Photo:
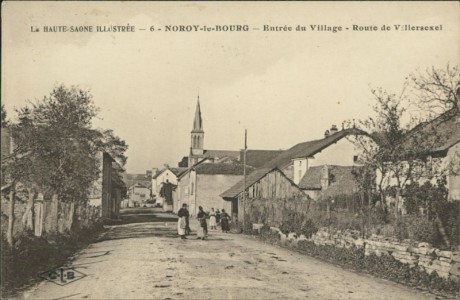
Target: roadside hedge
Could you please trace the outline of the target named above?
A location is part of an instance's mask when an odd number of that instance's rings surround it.
[[[371,274],[377,277],[384,278],[395,282],[414,287],[427,289],[432,292],[436,292],[445,294],[456,297],[460,297],[460,283],[449,277],[448,279],[441,278],[435,271],[430,274],[426,273],[421,267],[416,267],[412,268],[407,264],[402,263],[390,255],[383,255],[379,256],[373,254],[366,256],[363,248],[352,247],[348,248],[341,248],[329,245],[317,245],[311,241],[306,240],[302,240],[295,243],[282,244],[280,233],[271,230],[269,226],[263,226],[260,232],[260,238],[270,243],[288,247],[301,253],[334,263],[357,271]]]

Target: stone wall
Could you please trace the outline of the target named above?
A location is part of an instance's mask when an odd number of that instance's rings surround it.
[[[365,249],[365,255],[370,255],[372,252],[378,256],[383,255],[391,255],[397,260],[403,263],[407,263],[412,267],[418,266],[423,268],[428,273],[437,272],[440,277],[446,278],[451,276],[460,281],[460,251],[442,251],[433,247],[427,243],[420,243],[408,240],[401,241],[381,236],[373,235],[367,239],[361,238],[359,231],[348,230],[343,232],[339,231],[330,234],[327,228],[321,229],[309,239],[302,235],[299,238],[296,234],[291,233],[287,236],[275,227],[271,227],[271,230],[279,232],[281,237],[281,241],[297,242],[303,240],[311,241],[317,245],[329,245],[342,248],[356,247]],[[254,229],[260,229],[259,224],[255,224]]]

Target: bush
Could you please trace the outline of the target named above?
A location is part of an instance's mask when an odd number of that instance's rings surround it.
[[[35,282],[39,279],[36,275],[51,268],[64,264],[68,258],[79,249],[87,245],[102,231],[103,227],[99,223],[87,228],[79,228],[71,234],[36,237],[31,233],[25,233],[17,238],[13,249],[10,248],[2,235],[1,246],[2,251],[1,256],[1,294],[5,297],[14,297],[14,293],[19,289]]]
[[[405,223],[405,227],[407,231],[407,236],[404,237],[414,241],[425,242],[432,244],[435,244],[438,239],[438,234],[435,223],[423,217],[408,215],[403,218],[403,222]]]

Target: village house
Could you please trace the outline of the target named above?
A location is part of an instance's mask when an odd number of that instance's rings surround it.
[[[140,184],[147,187],[151,185],[151,181],[153,173],[153,171],[151,170],[147,170],[144,174],[140,174],[126,173],[123,174],[123,182],[124,180],[126,187],[130,187],[136,184]]]
[[[146,200],[150,199],[150,188],[139,183],[136,183],[128,188],[128,202],[127,207],[140,207]]]
[[[435,183],[438,178],[442,176],[446,176],[449,193],[448,200],[460,200],[460,114],[458,109],[452,109],[429,122],[423,122],[407,133],[405,141],[401,147],[411,148],[418,147],[418,151],[423,152],[422,156],[411,164],[404,162],[401,165],[402,168],[412,168],[412,178],[421,184],[427,181]],[[384,187],[395,186],[397,183],[394,173],[388,172],[382,180],[382,174],[377,170],[376,178],[377,182],[383,181]],[[403,210],[403,202],[400,201],[398,209]]]
[[[153,175],[151,184],[152,188],[152,195],[156,201],[155,204],[162,206],[164,205],[164,197],[160,195],[161,188],[164,183],[168,182],[174,185],[178,185],[178,180],[177,176],[181,173],[187,170],[187,168],[174,168],[167,166],[167,167]]]
[[[345,200],[347,198],[352,197],[360,190],[352,172],[360,166],[348,166],[326,165],[321,166],[310,167],[306,172],[299,184],[299,186],[312,200],[329,199],[336,199],[339,197]]]
[[[359,164],[360,151],[354,143],[352,139],[357,135],[366,135],[366,133],[355,128],[351,128],[343,129],[339,131],[335,125],[332,125],[331,129],[325,132],[324,138],[317,140],[309,141],[300,143],[284,151],[275,158],[268,162],[262,167],[271,168],[278,167],[282,172],[296,184],[299,184],[301,180],[305,175],[308,169],[315,166],[331,165],[340,166],[354,166]]]
[[[300,207],[307,204],[308,196],[290,179],[280,170],[276,168],[261,168],[256,170],[247,176],[246,180],[242,179],[234,185],[219,195],[227,202],[226,207],[234,220],[242,221],[243,203],[243,190],[246,190],[246,204],[244,205],[247,209],[246,214],[257,212],[257,222],[274,225],[279,225],[280,212],[285,201],[297,201],[300,209]],[[246,183],[246,189],[244,187]]]
[[[211,208],[231,210],[231,204],[224,201],[219,195],[237,182],[243,178],[244,170],[244,166],[240,164],[228,163],[208,163],[205,159],[178,176],[178,186],[175,192],[174,199],[174,212],[177,212],[183,203],[188,204],[191,215],[196,215],[198,211],[198,207],[201,206],[208,212]],[[252,172],[253,168],[247,166],[247,172]]]

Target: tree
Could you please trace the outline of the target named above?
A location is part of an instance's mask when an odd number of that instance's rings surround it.
[[[395,215],[399,218],[399,201],[402,193],[409,192],[423,180],[437,180],[441,182],[443,177],[452,173],[452,164],[443,164],[442,145],[448,145],[457,141],[451,139],[458,136],[458,126],[451,126],[454,118],[459,116],[458,97],[458,68],[447,67],[444,71],[433,67],[426,75],[410,76],[411,82],[405,84],[403,90],[400,95],[390,94],[381,89],[371,91],[375,102],[374,109],[375,115],[357,123],[359,128],[370,133],[375,143],[369,143],[358,137],[356,144],[362,151],[365,167],[376,170],[377,176],[376,182],[382,202],[390,195],[395,199]],[[429,121],[422,121],[427,115],[416,118],[408,108],[415,103],[433,113],[437,109],[438,116],[431,116]],[[442,209],[433,205],[432,214],[446,245],[450,244],[445,228],[439,213]],[[414,211],[413,203],[419,203],[409,196],[410,211]],[[446,201],[439,199],[436,203],[444,205]],[[365,180],[357,174],[356,180]],[[438,198],[443,193],[433,193]],[[411,84],[412,90],[408,88]]]
[[[403,91],[400,96],[388,93],[382,89],[372,90],[375,103],[374,108],[375,116],[359,121],[357,127],[371,134],[373,141],[366,140],[362,137],[357,137],[355,143],[363,154],[362,160],[366,168],[374,169],[377,173],[376,180],[377,188],[381,197],[382,204],[384,204],[389,191],[393,191],[393,196],[395,200],[395,214],[398,215],[399,201],[402,189],[408,184],[417,181],[426,174],[426,164],[434,145],[442,140],[442,135],[438,134],[435,127],[428,123],[418,124],[415,119],[411,119],[406,115],[407,109],[404,105],[408,103]]]
[[[127,158],[125,154],[128,148],[128,146],[125,141],[120,138],[114,134],[113,130],[104,130],[100,132],[99,141],[99,148],[103,151],[107,152],[110,156],[116,160],[119,165],[123,167],[127,163]]]
[[[444,68],[439,68],[433,67],[426,69],[424,73],[418,72],[411,74],[408,79],[408,84],[412,87],[413,97],[412,102],[424,112],[428,111],[434,115],[438,115],[451,109],[458,111],[460,110],[459,104],[460,92],[460,73],[458,65],[454,66],[448,65]]]
[[[91,93],[74,87],[68,88],[63,85],[59,85],[54,88],[50,95],[35,103],[17,110],[19,122],[12,125],[13,138],[18,146],[15,152],[15,161],[7,168],[12,176],[29,188],[28,212],[32,214],[34,194],[39,191],[46,195],[52,196],[52,201],[57,214],[57,200],[80,204],[86,203],[92,184],[99,178],[100,168],[99,153],[105,150],[120,160],[123,166],[126,161],[125,152],[127,148],[126,143],[118,137],[110,130],[103,131],[92,129],[92,120],[97,114],[98,110],[94,105]],[[33,220],[28,222],[33,224]]]
[[[7,236],[7,241],[9,246],[12,247],[14,242],[13,237],[15,217],[15,186],[16,182],[14,178],[9,174],[5,170],[4,166],[8,165],[12,160],[14,156],[13,153],[12,144],[10,143],[7,148],[9,153],[2,153],[2,166],[1,175],[2,191],[9,189],[8,221]],[[7,118],[6,111],[3,104],[1,106],[1,123],[2,135],[5,134],[3,131],[11,126]],[[2,150],[4,149],[2,146]]]
[[[3,104],[1,106],[1,123],[2,127],[6,127],[10,124],[9,123],[7,119],[7,113],[5,108]]]
[[[87,188],[97,177],[97,148],[94,142],[98,135],[91,128],[91,119],[97,115],[97,110],[93,104],[91,94],[73,87],[69,89],[61,85],[53,89],[50,95],[35,103],[30,107],[25,107],[18,110],[19,122],[13,126],[13,137],[16,143],[22,146],[22,152],[31,153],[18,162],[14,171],[21,181],[36,185],[40,189],[44,189],[65,201],[75,201],[84,200],[87,195]]]

